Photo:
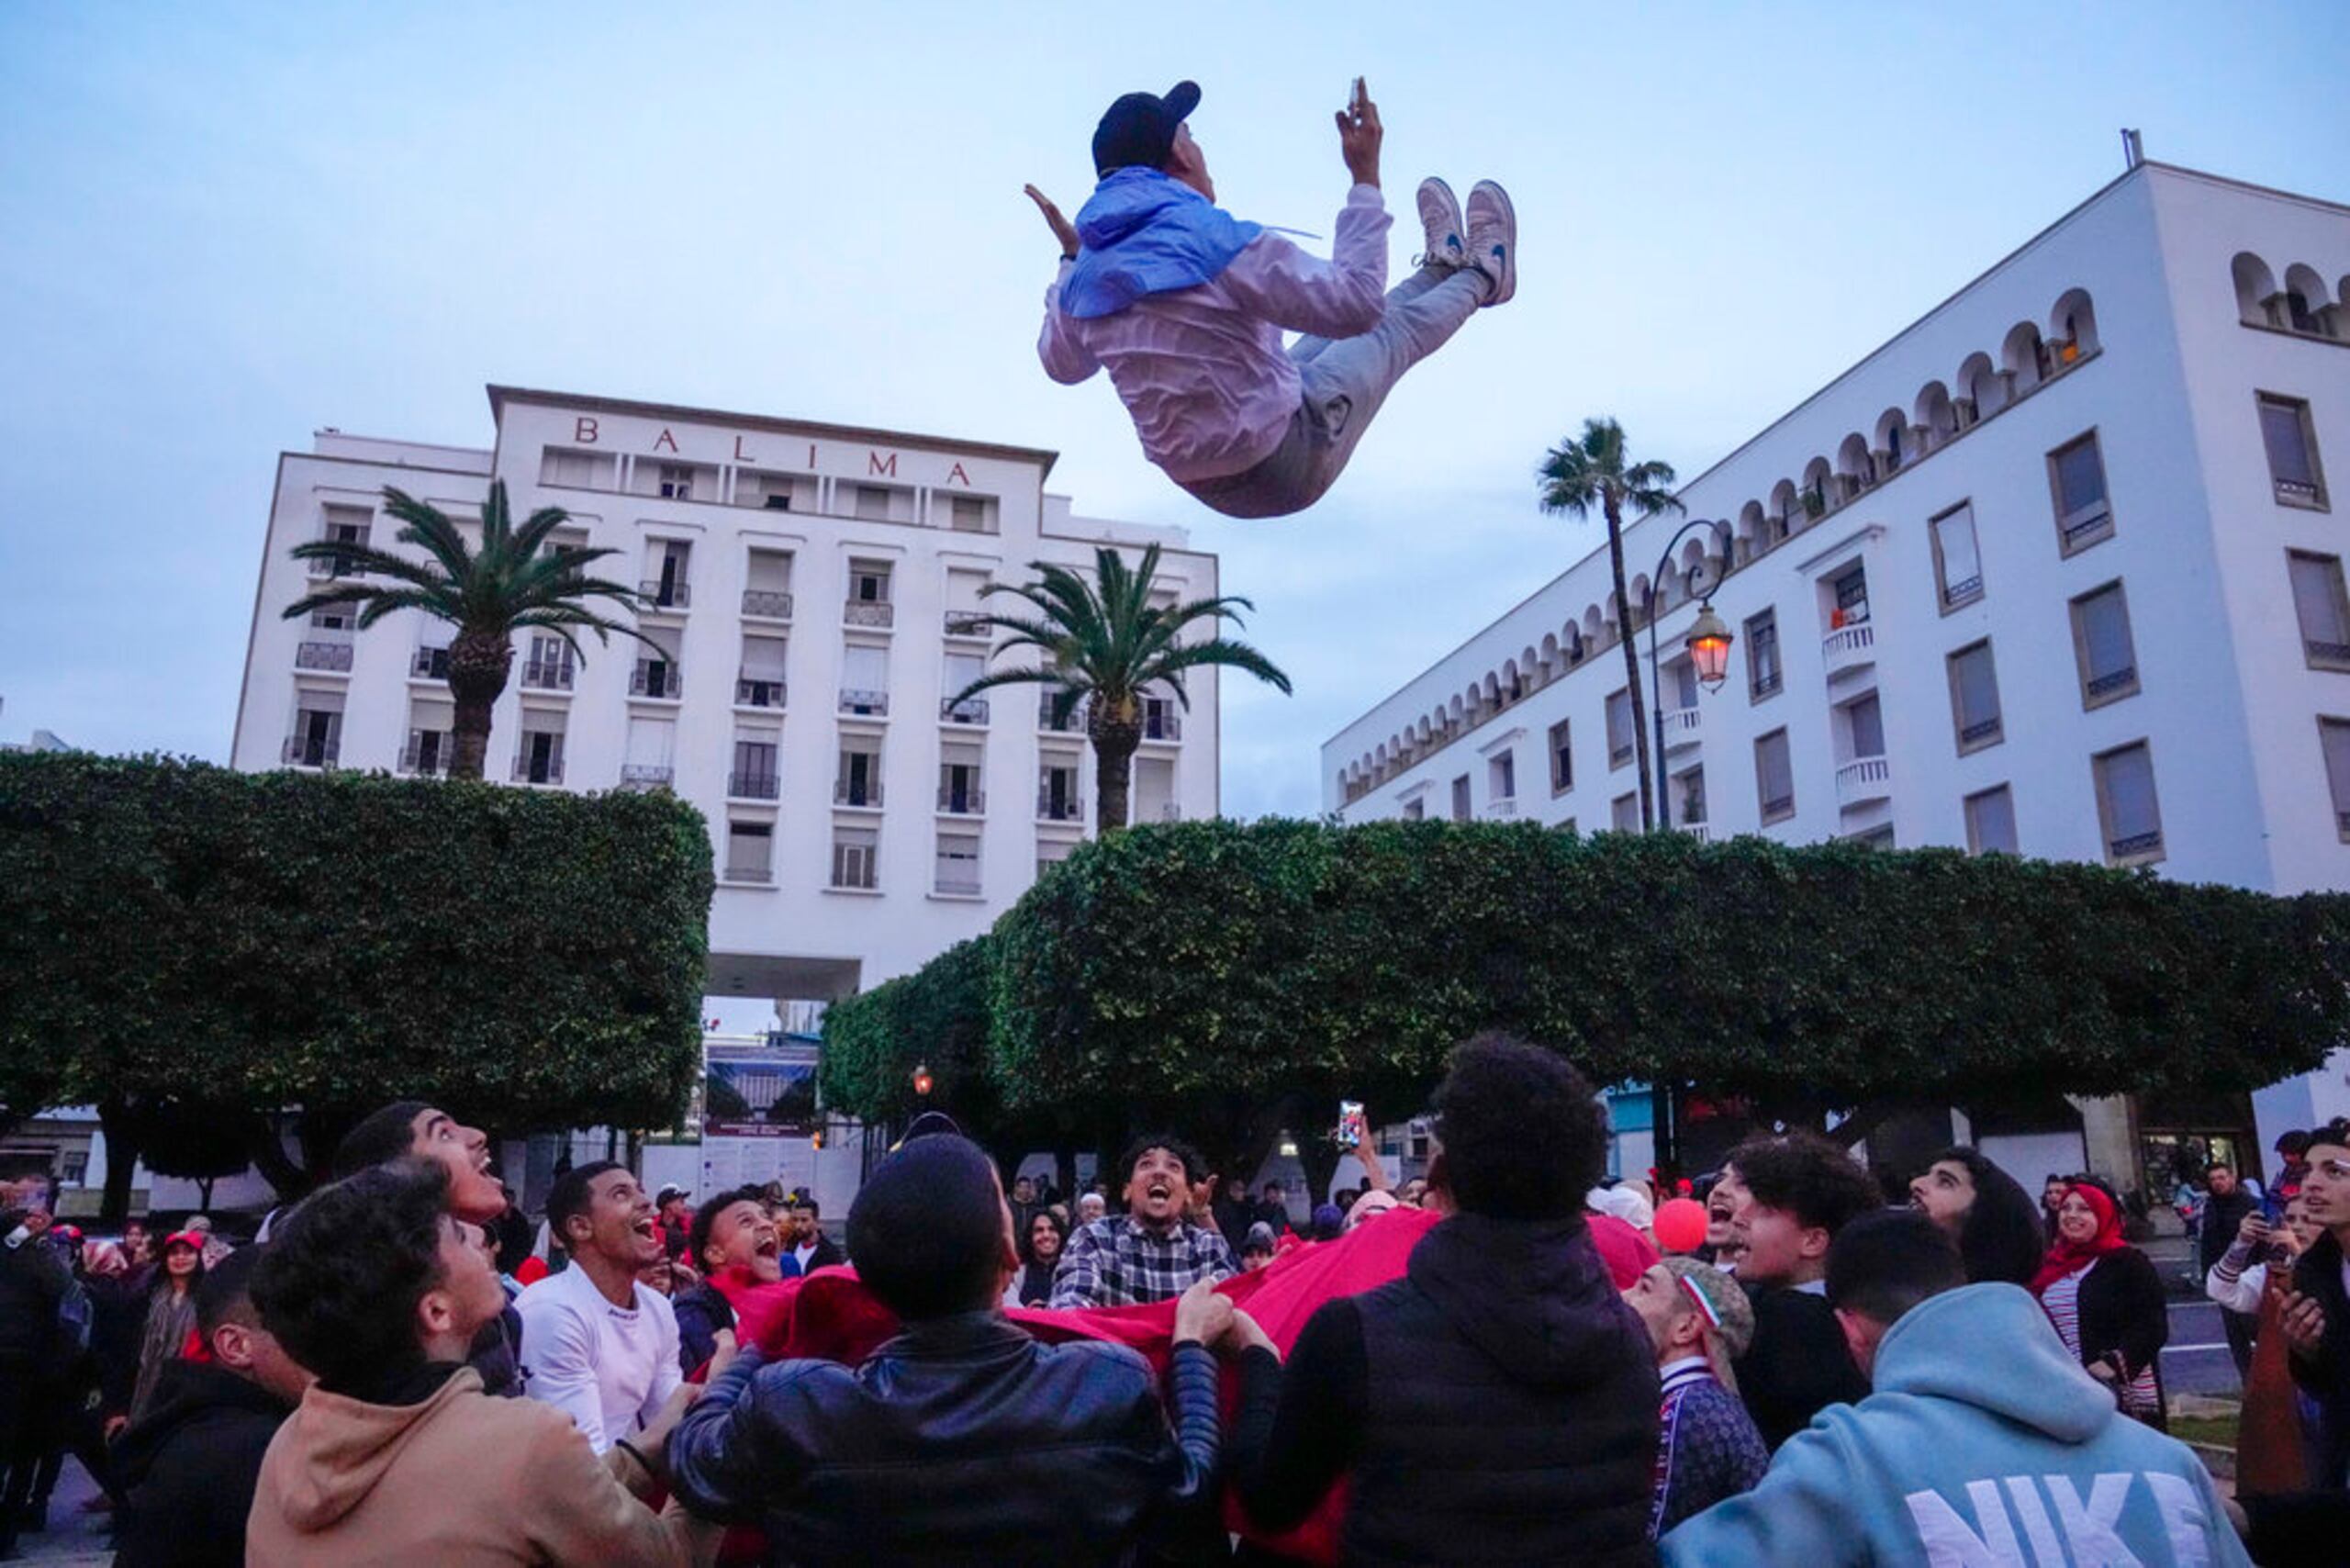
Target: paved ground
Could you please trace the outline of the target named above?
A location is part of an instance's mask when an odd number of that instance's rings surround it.
[[[65,1462],[50,1511],[50,1530],[19,1539],[19,1551],[26,1559],[39,1562],[47,1568],[101,1568],[112,1562],[113,1553],[107,1539],[108,1514],[83,1514],[81,1505],[97,1490],[77,1461],[69,1458]]]
[[[2171,1292],[2169,1340],[2162,1355],[2164,1386],[2167,1394],[2191,1394],[2233,1397],[2241,1394],[2241,1383],[2225,1342],[2218,1307],[2203,1296],[2198,1285],[2191,1295],[2184,1276],[2188,1243],[2183,1238],[2161,1238],[2145,1245]]]

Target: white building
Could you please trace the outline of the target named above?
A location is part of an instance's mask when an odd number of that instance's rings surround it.
[[[2350,612],[2341,561],[2350,536],[2332,508],[2322,457],[2350,454],[2350,207],[2167,166],[2138,164],[1683,487],[1687,518],[1718,521],[1683,539],[1660,583],[1664,802],[1672,823],[1695,833],[1950,846],[2110,863],[2280,893],[2350,888]],[[1326,805],[1346,817],[1516,817],[1594,831],[1639,825],[1632,741],[1604,536],[1601,546],[1330,739],[1322,753]],[[2255,1095],[2262,1153],[2277,1132],[2350,1111],[2340,1052],[2328,1069]],[[2154,1160],[2172,1136],[2242,1137],[2242,1119],[2170,1118],[2139,1107],[2134,1127],[2087,1131],[2101,1170]],[[1702,697],[1682,645],[1707,592],[1735,634],[1727,685]],[[1680,517],[1628,526],[1625,552],[1645,686],[1651,664],[1639,607]]]
[[[711,991],[725,996],[830,999],[911,970],[955,942],[978,934],[1091,830],[1092,770],[1080,715],[1053,731],[1036,686],[1013,686],[957,705],[946,700],[986,667],[991,637],[968,622],[990,581],[1027,582],[1038,559],[1091,570],[1096,545],[1162,546],[1161,600],[1216,596],[1218,563],[1175,531],[1081,518],[1043,487],[1054,453],[767,417],[491,386],[492,445],[459,449],[319,432],[311,451],[280,455],[231,757],[238,767],[341,767],[428,775],[446,768],[453,716],[442,665],[449,626],[404,610],[359,633],[342,612],[286,621],[283,610],[323,583],[327,566],[291,559],[295,543],[338,535],[404,551],[379,503],[387,484],[476,522],[492,477],[504,479],[516,520],[550,504],[573,514],[564,539],[616,551],[590,571],[641,586],[657,602],[637,623],[659,645],[587,640],[584,664],[552,636],[530,636],[494,712],[488,778],[578,790],[671,787],[709,818],[720,882],[711,916]],[[1205,669],[1190,678],[1191,709],[1154,698],[1132,778],[1136,822],[1217,812],[1217,678]]]

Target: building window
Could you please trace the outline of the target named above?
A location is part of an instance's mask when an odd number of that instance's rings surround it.
[[[773,880],[772,857],[773,823],[764,821],[729,821],[724,880],[766,885]]]
[[[1079,794],[1079,768],[1075,763],[1058,763],[1047,761],[1041,767],[1038,809],[1039,817],[1051,822],[1082,822],[1082,803]]]
[[[979,867],[980,839],[977,834],[941,833],[937,835],[934,874],[934,891],[942,895],[977,897],[982,892]]]
[[[546,785],[562,783],[564,732],[548,724],[552,715],[544,712],[533,713],[526,711],[513,768],[515,781]]]
[[[2142,741],[2098,756],[2092,762],[2100,820],[2109,862],[2117,865],[2144,864],[2163,858],[2165,852],[2150,748]]]
[[[1974,854],[2000,853],[2014,855],[2019,853],[2010,789],[2006,784],[1965,797],[1964,804],[1969,850]]]
[[[1986,640],[1950,655],[1947,663],[1958,751],[1961,756],[1998,743],[2002,738],[2002,723],[1991,645]]]
[[[1704,826],[1707,820],[1703,767],[1698,765],[1673,777],[1673,792],[1677,808],[1677,824],[1685,827]]]
[[[2346,597],[2340,557],[2290,552],[2287,553],[2293,598],[2307,665],[2315,669],[2350,670],[2350,597]]]
[[[1796,805],[1787,732],[1783,727],[1757,738],[1754,744],[1760,818],[1765,826],[1795,815]]]
[[[834,800],[836,804],[862,808],[878,807],[883,803],[881,757],[877,744],[868,742],[866,746],[845,745],[838,756]]]
[[[783,637],[745,634],[742,639],[734,702],[739,706],[778,710],[785,706],[788,644]]]
[[[1930,520],[1930,528],[1941,603],[1945,611],[1980,599],[1984,588],[1971,503],[1964,503]]]
[[[728,792],[731,797],[773,801],[779,797],[778,736],[771,731],[740,733],[735,736]]]
[[[2275,498],[2280,504],[2321,510],[2327,505],[2309,408],[2305,400],[2264,394],[2257,397],[2260,423]]]
[[[1628,792],[1615,798],[1611,804],[1611,829],[1619,832],[1640,832],[1642,827],[1637,792]]]
[[[2117,580],[2071,601],[2074,638],[2085,709],[2092,709],[2135,694],[2140,689],[2126,602],[2121,584]]]
[[[630,715],[621,779],[623,788],[648,789],[673,784],[676,720],[642,714]]]
[[[1458,822],[1469,821],[1471,814],[1471,780],[1465,774],[1453,778],[1450,789],[1451,820]]]
[[[894,622],[894,610],[890,601],[890,569],[885,562],[852,561],[850,565],[849,591],[845,615],[845,623],[854,626],[890,627]]]
[[[1505,749],[1488,759],[1488,798],[1494,801],[1515,801],[1515,763],[1514,749]]]
[[[792,596],[790,591],[791,554],[788,552],[754,548],[749,551],[746,581],[741,612],[747,617],[789,621],[792,615]]]
[[[1864,564],[1856,564],[1830,581],[1833,605],[1830,617],[1830,631],[1867,622],[1870,619],[1868,587]]]
[[[865,828],[834,827],[830,885],[836,889],[874,890],[878,883],[878,831]]]
[[[688,465],[662,464],[658,466],[657,493],[661,498],[681,500],[692,499],[694,487],[694,469]]]
[[[1425,797],[1416,797],[1403,804],[1402,818],[1407,821],[1419,821],[1425,818]]]
[[[1776,694],[1783,688],[1783,675],[1774,610],[1767,610],[1746,620],[1744,628],[1750,675],[1750,700],[1758,701]]]
[[[890,521],[891,492],[884,487],[852,485],[852,515],[859,521]]]
[[[1873,691],[1841,707],[1850,761],[1886,756],[1880,699]]]
[[[2350,720],[2322,716],[2319,721],[2322,754],[2338,836],[2350,843]]]
[[[982,784],[982,750],[975,745],[952,745],[942,750],[937,810],[953,814],[982,815],[985,811],[985,798]]]
[[[663,609],[685,609],[690,602],[688,573],[691,543],[684,541],[660,541],[654,543],[648,565],[654,575],[640,584],[641,592],[655,607]]]
[[[843,712],[867,716],[886,716],[890,710],[887,646],[868,644],[852,644],[844,647],[839,707]]]
[[[1572,790],[1573,781],[1572,763],[1570,738],[1570,721],[1562,720],[1549,728],[1548,745],[1550,766],[1550,784],[1553,796]]]
[[[994,502],[989,498],[957,495],[949,498],[949,526],[953,531],[984,533],[997,532],[993,516]]]
[[[542,485],[610,490],[614,488],[617,462],[613,455],[554,447],[543,448]]]
[[[1629,765],[1634,757],[1635,742],[1628,689],[1619,689],[1606,698],[1605,714],[1611,770]]]
[[[2114,532],[2098,434],[2093,431],[2050,453],[2048,462],[2061,553],[2068,555],[2109,536]]]

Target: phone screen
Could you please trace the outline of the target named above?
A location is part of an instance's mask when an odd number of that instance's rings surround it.
[[[1359,1148],[1367,1141],[1368,1131],[1364,1103],[1342,1099],[1336,1140],[1340,1147],[1350,1149]]]

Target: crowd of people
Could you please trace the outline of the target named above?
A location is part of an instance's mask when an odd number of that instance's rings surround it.
[[[1751,1137],[1703,1185],[1607,1181],[1605,1113],[1589,1085],[1556,1053],[1488,1036],[1462,1045],[1433,1104],[1438,1149],[1425,1178],[1399,1186],[1366,1154],[1363,1186],[1294,1220],[1287,1193],[1220,1181],[1180,1137],[1141,1137],[1102,1185],[1074,1194],[998,1167],[942,1117],[927,1117],[867,1179],[836,1240],[807,1193],[648,1191],[625,1165],[595,1160],[556,1178],[535,1244],[477,1131],[420,1102],[385,1106],[343,1140],[333,1181],[233,1249],[204,1226],[102,1241],[51,1222],[29,1183],[0,1190],[0,1405],[7,1526],[39,1522],[66,1452],[99,1484],[123,1564],[873,1562],[1891,1563],[2342,1562],[2350,1556],[2350,1126],[2297,1137],[2286,1176],[2265,1193],[2214,1172],[2199,1252],[2211,1298],[2245,1319],[2246,1410],[2236,1504],[2224,1503],[2199,1458],[2163,1431],[2164,1287],[2104,1182],[2052,1176],[2039,1201],[1973,1148],[1937,1155],[1897,1207],[1845,1148],[1805,1131]]]

